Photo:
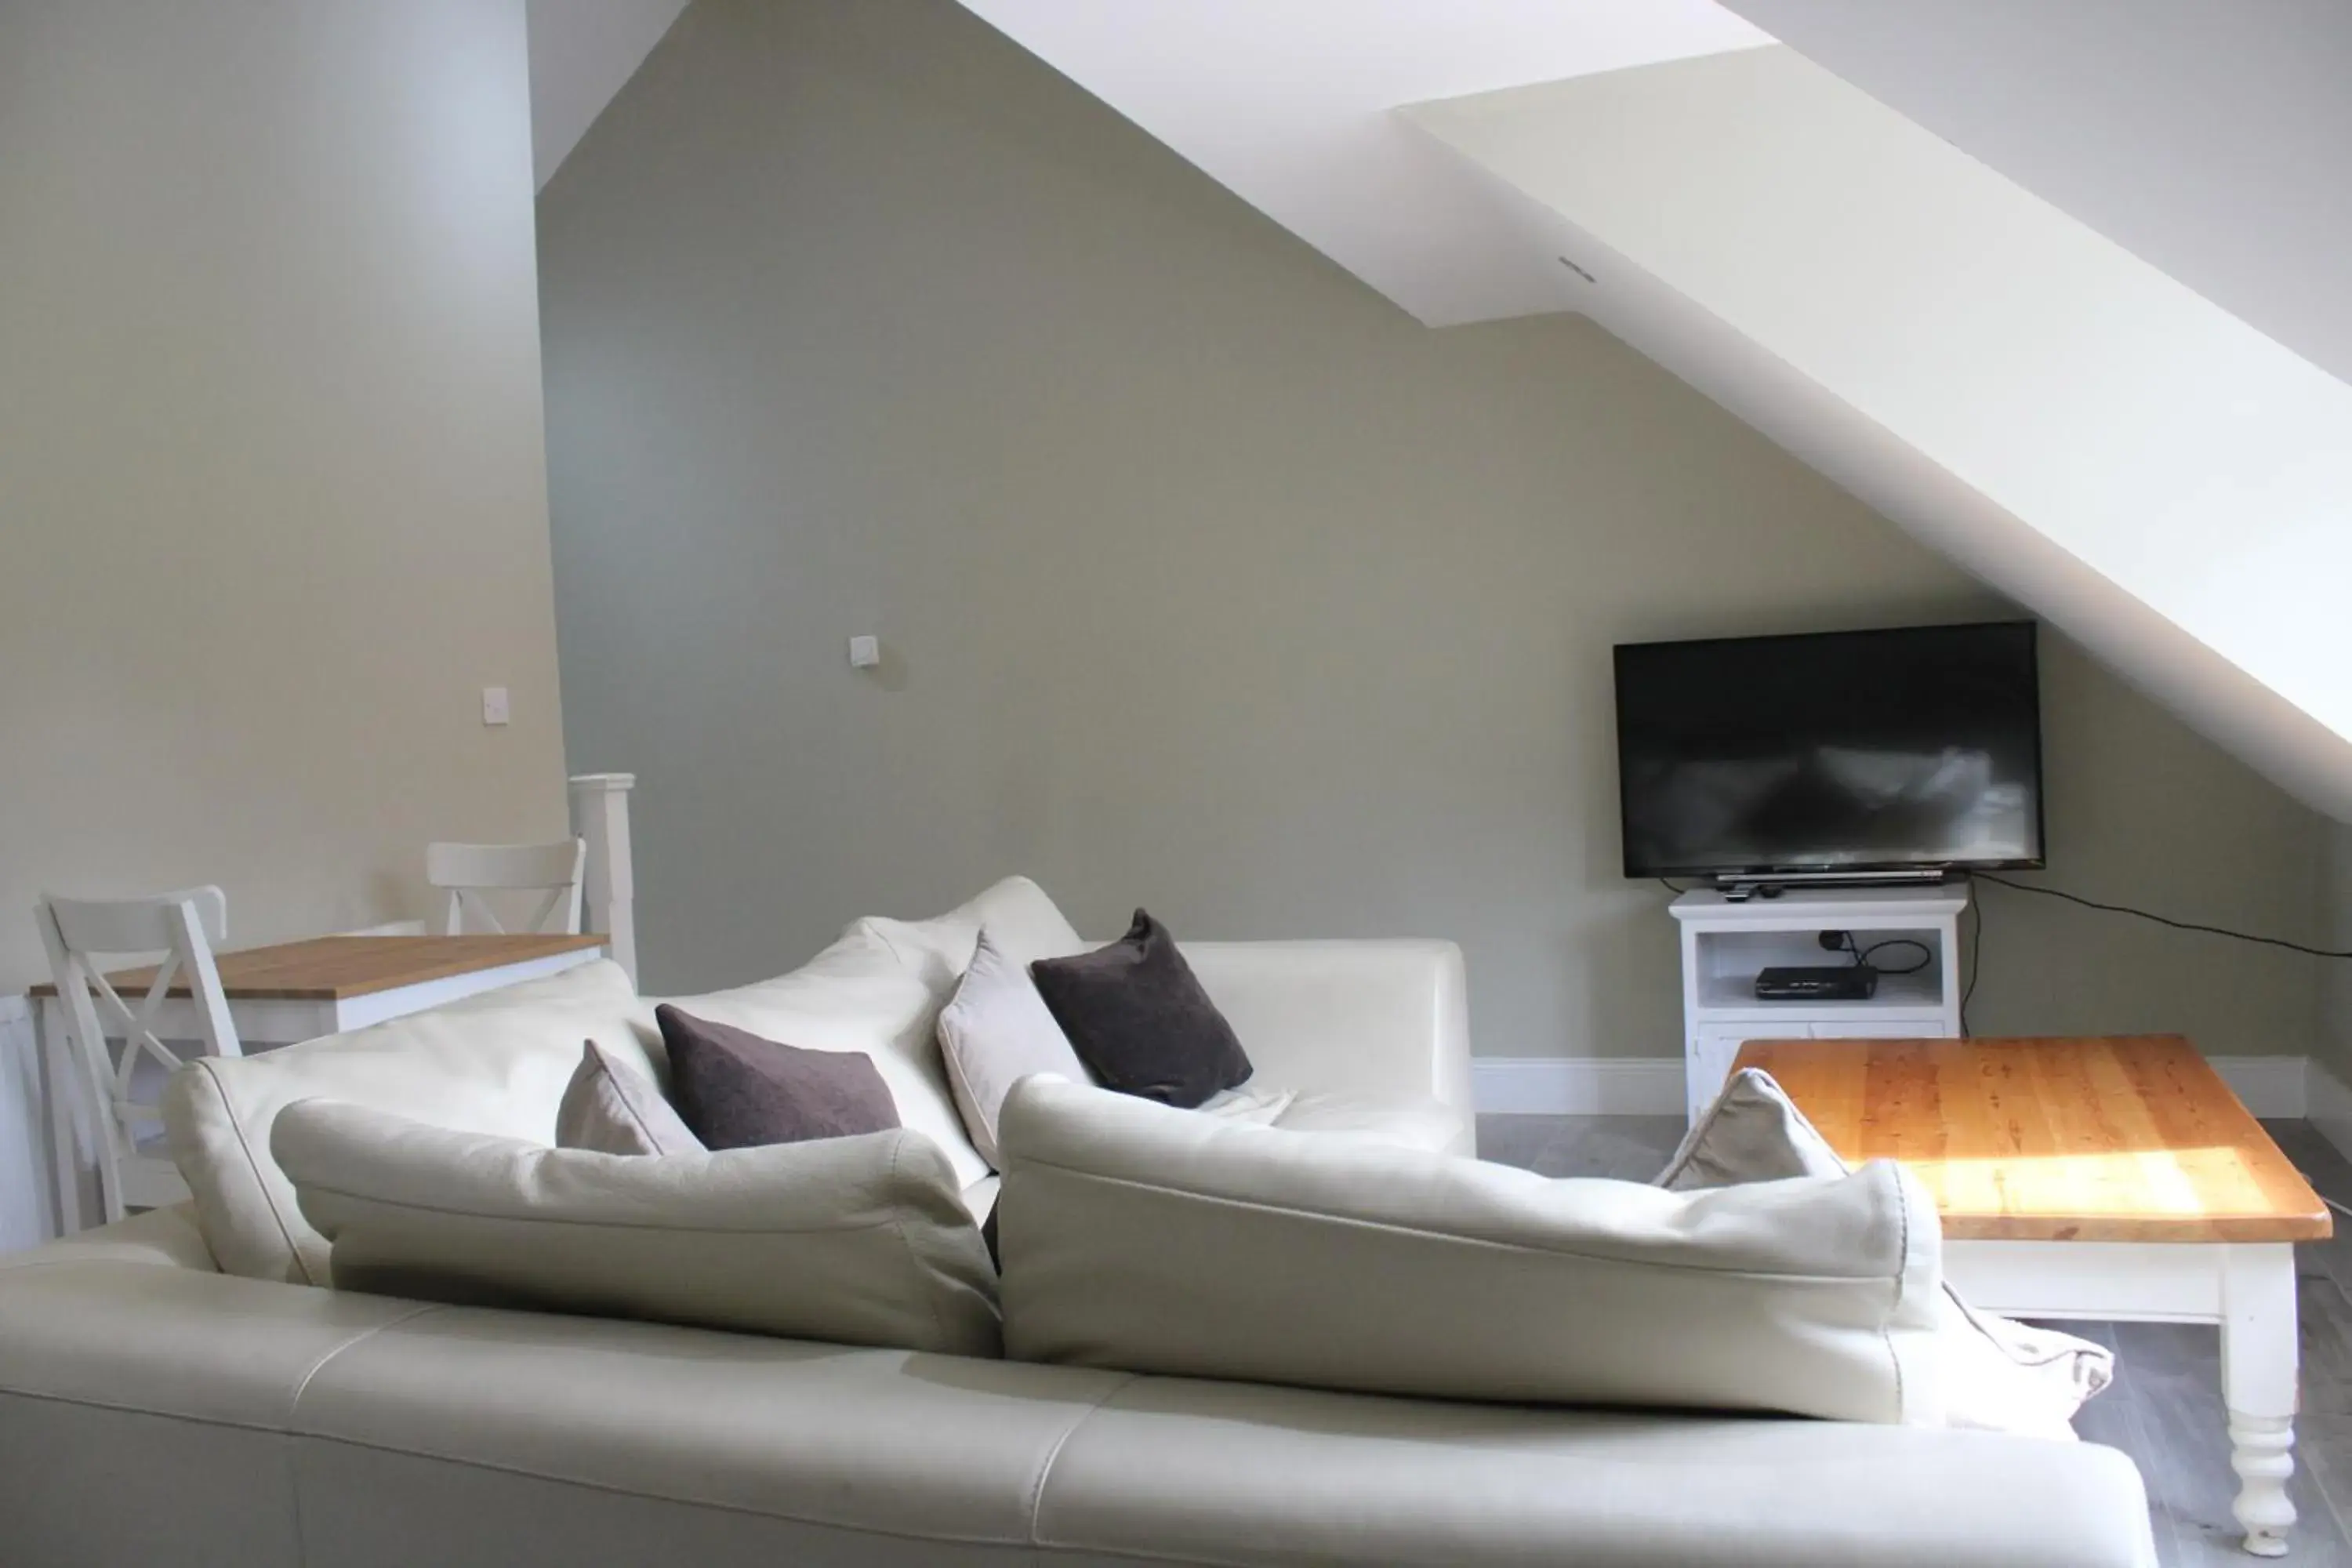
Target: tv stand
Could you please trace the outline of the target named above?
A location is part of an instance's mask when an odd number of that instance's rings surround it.
[[[1778,883],[1773,893],[1756,884],[1687,891],[1669,906],[1681,932],[1687,1114],[1695,1118],[1717,1093],[1741,1045],[1748,1039],[1951,1037],[1960,1036],[1961,958],[1958,927],[1971,895],[1965,884],[1827,886]],[[1885,973],[1918,960],[1916,950],[1900,949],[1885,956],[1877,993],[1867,1000],[1765,1001],[1754,995],[1755,976],[1767,966],[1821,964],[1826,957],[1819,939],[1823,931],[1849,931],[1862,947],[1897,937],[1923,943],[1930,954],[1927,967],[1915,973]]]

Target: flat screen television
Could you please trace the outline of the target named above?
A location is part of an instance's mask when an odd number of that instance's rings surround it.
[[[1709,877],[1729,880],[2042,867],[2043,851],[2036,626],[2029,621],[1887,630],[1623,645],[1614,650],[1624,872],[1630,877]]]

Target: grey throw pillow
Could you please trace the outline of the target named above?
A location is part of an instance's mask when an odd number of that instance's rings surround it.
[[[1251,1078],[1253,1067],[1234,1032],[1201,985],[1166,928],[1139,908],[1125,937],[1107,946],[1068,957],[1040,960],[1030,966],[1036,989],[1084,1066],[1101,1087],[1181,1109],[1193,1109]]]
[[[772,1041],[732,1026],[699,1019],[665,1003],[655,1014],[667,1049],[677,1109],[684,1121],[711,1151],[860,1135],[898,1129],[901,1124],[890,1092],[871,1058],[864,1053],[804,1049]]]
[[[706,1147],[646,1076],[627,1064],[614,1060],[591,1039],[558,1107],[556,1128],[556,1147],[631,1156],[652,1156],[706,1152]]]

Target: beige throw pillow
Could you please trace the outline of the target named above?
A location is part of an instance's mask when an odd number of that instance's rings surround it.
[[[1737,1071],[1688,1132],[1655,1184],[1675,1191],[1691,1191],[1803,1176],[1839,1177],[1850,1169],[1769,1074],[1753,1068]]]
[[[1839,1181],[1765,1184],[1685,1194],[1615,1180],[1566,1180],[1342,1133],[1302,1135],[1186,1111],[1037,1075],[1013,1088],[999,1122],[1004,1164],[998,1220],[1006,1352],[1016,1359],[1443,1398],[1759,1410],[1888,1424],[1944,1425],[1936,1333],[1940,1235],[1924,1191],[1896,1165],[1881,1162]]]
[[[619,1317],[813,1340],[982,1356],[1000,1353],[992,1265],[944,1157],[927,1137],[905,1130],[846,1138],[657,1158],[627,1158],[446,1130],[349,1104],[312,1100],[284,1108],[271,1128],[272,1154],[294,1185],[303,1215],[331,1245],[330,1267],[336,1288],[439,1301]]]
[[[557,1107],[556,1146],[631,1157],[708,1152],[704,1145],[646,1075],[610,1058],[592,1039],[584,1045],[582,1059]]]
[[[1081,1082],[1089,1076],[1031,979],[1024,962],[1005,951],[991,928],[982,928],[970,966],[938,1022],[938,1037],[952,1094],[971,1142],[992,1169],[1000,1164],[997,1127],[1002,1102],[1015,1082],[1031,1073],[1046,1072]]]
[[[2074,1441],[2071,1420],[2084,1403],[2107,1386],[2113,1377],[2113,1353],[2103,1346],[2068,1334],[1977,1310],[1947,1284],[1941,1297],[1937,1341],[1948,1390],[1948,1425]],[[1850,1168],[1769,1074],[1752,1068],[1735,1073],[1685,1138],[1657,1184],[1674,1191],[1696,1191],[1802,1177],[1838,1178]]]

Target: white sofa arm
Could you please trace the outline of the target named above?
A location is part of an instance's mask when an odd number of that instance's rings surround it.
[[[1271,1086],[1310,1092],[1352,1092],[1433,1099],[1466,1115],[1473,1111],[1465,976],[1461,951],[1451,942],[1417,940],[1181,942],[1181,951],[1211,997],[1231,1023],[1254,1065]]]

